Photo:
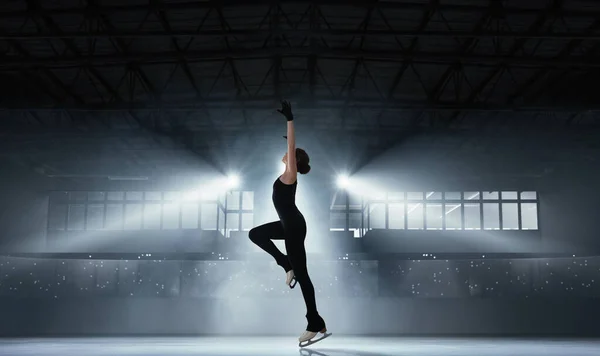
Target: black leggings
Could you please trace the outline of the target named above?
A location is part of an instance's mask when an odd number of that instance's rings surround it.
[[[249,233],[250,240],[272,256],[278,264],[288,272],[292,268],[297,281],[300,285],[307,309],[307,317],[309,324],[320,324],[322,320],[317,311],[314,288],[307,271],[307,261],[304,243],[306,235],[306,226],[304,221],[299,222],[284,228],[284,224],[280,221],[276,221],[253,228]],[[288,256],[284,255],[271,240],[285,240],[285,246]]]

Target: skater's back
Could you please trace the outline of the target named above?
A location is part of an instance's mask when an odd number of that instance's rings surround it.
[[[291,184],[282,183],[281,176],[276,179],[273,185],[273,189],[272,200],[279,217],[282,221],[296,218],[300,215],[302,215],[295,204],[295,195],[297,187],[297,180]]]

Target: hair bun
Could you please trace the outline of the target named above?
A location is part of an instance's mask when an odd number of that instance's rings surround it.
[[[311,166],[307,163],[305,164],[303,164],[303,172],[300,174],[306,174],[310,172],[311,168]]]
[[[310,170],[310,165],[307,163],[303,161],[301,161],[297,163],[297,169],[298,173],[303,174],[307,174]]]

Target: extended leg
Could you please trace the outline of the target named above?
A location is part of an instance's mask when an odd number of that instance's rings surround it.
[[[274,222],[268,223],[254,228],[250,230],[249,235],[250,240],[273,257],[279,266],[281,266],[287,272],[291,270],[292,268],[286,255],[283,254],[271,240],[278,239],[284,239],[284,229],[282,224],[279,220]]]
[[[304,243],[304,236],[300,236],[291,232],[286,238],[286,248],[288,256],[295,274],[296,279],[300,285],[305,302],[307,310],[306,316],[308,321],[308,326],[307,330],[317,332],[321,330],[325,327],[323,319],[319,315],[317,310],[314,286],[313,285],[307,270],[307,261]]]

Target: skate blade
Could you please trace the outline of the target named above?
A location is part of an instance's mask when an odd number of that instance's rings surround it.
[[[323,339],[327,338],[333,334],[331,333],[324,332],[322,336],[316,339],[312,339],[307,341],[301,342],[299,343],[299,347],[302,348],[312,345],[318,342],[323,340]]]
[[[292,289],[296,286],[297,282],[297,281],[295,277],[293,277],[292,280],[289,285],[290,289]]]

